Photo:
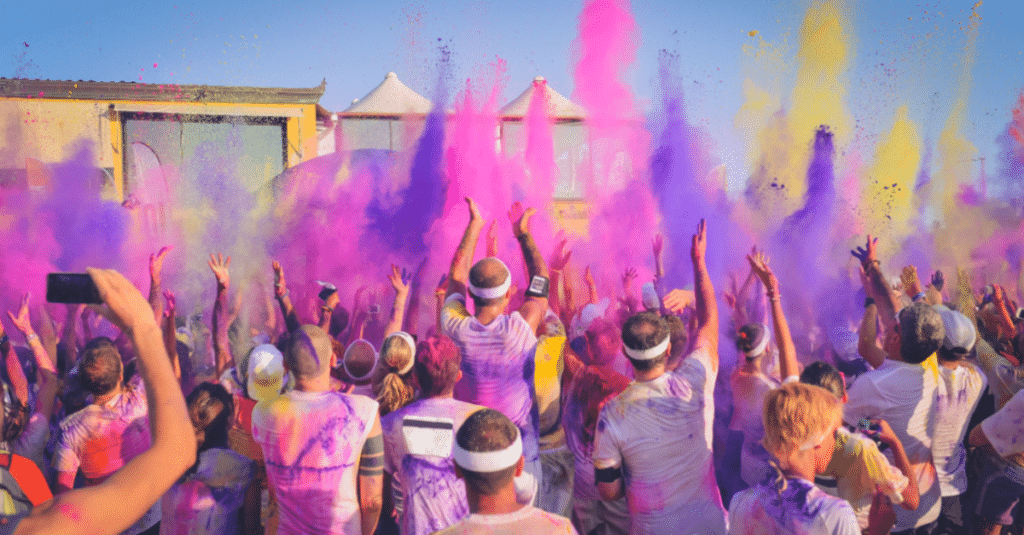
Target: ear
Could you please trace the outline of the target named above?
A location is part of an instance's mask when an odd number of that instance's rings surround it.
[[[525,458],[521,455],[515,466],[514,476],[517,477],[521,476],[524,470],[525,464]]]
[[[463,374],[460,369],[457,373],[457,377],[456,382],[457,384],[463,378]]]

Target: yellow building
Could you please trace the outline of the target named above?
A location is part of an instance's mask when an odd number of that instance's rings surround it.
[[[317,119],[330,116],[318,103],[325,90],[325,82],[314,88],[269,88],[83,81],[61,81],[0,78],[0,183],[5,186],[48,187],[47,166],[88,155],[103,182],[106,195],[119,201],[128,196],[153,196],[158,181],[169,168],[181,179],[202,181],[209,170],[230,168],[232,177],[253,193],[285,169],[317,156]],[[168,190],[167,183],[156,189]]]

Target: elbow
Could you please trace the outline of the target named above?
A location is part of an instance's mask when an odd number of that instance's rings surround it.
[[[379,516],[383,508],[383,500],[380,491],[369,495],[360,497],[360,508],[363,514],[368,515]]]
[[[903,504],[902,502],[901,506],[902,508],[909,511],[913,511],[916,510],[920,501],[919,494],[916,490],[904,496]]]

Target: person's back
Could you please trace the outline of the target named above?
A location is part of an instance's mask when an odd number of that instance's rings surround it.
[[[456,434],[453,454],[457,475],[465,480],[470,515],[458,523],[436,533],[443,535],[512,535],[525,533],[543,535],[578,535],[567,519],[517,502],[513,478],[522,472],[524,464],[522,440],[518,428],[502,414],[490,409],[482,409],[469,416]]]
[[[377,420],[378,402],[365,397],[349,395],[329,390],[331,349],[326,334],[313,326],[306,326],[294,333],[285,360],[298,379],[296,389],[271,400],[260,402],[253,411],[252,422],[253,436],[263,450],[267,472],[279,506],[280,522],[278,532],[283,534],[326,533],[356,533],[363,528],[361,514],[363,496],[357,492],[357,469],[363,478],[364,448]],[[303,385],[312,381],[315,386]]]
[[[423,398],[383,417],[381,423],[385,446],[385,471],[391,474],[398,518],[404,535],[423,535],[451,526],[469,514],[465,485],[455,474],[452,453],[455,432],[470,415],[483,407],[452,399],[452,388],[459,378],[460,355],[451,339],[431,337],[418,345],[413,371],[418,381]]]
[[[937,399],[945,396],[945,383],[942,379],[935,353],[942,342],[945,332],[941,318],[931,307],[923,303],[919,303],[900,312],[900,350],[902,361],[886,360],[880,367],[861,376],[849,391],[849,400],[844,409],[844,421],[856,422],[863,418],[879,418],[887,421],[903,445],[919,486],[920,502],[916,510],[912,511],[896,508],[896,532],[904,531],[930,524],[939,517],[941,494],[932,454]]]

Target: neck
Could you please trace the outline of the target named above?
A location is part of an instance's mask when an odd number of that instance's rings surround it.
[[[788,477],[794,477],[813,482],[815,478],[814,456],[811,450],[803,452],[794,452],[790,457],[789,462],[789,466],[783,470],[784,474]]]
[[[102,405],[109,401],[114,397],[122,392],[123,388],[123,385],[120,385],[111,391],[101,395],[95,396],[93,403],[95,405]]]
[[[476,308],[474,317],[483,325],[487,325],[504,313],[505,304],[495,304],[493,305],[485,305],[477,307]]]
[[[330,375],[324,375],[324,376],[312,378],[304,378],[296,377],[295,390],[306,392],[321,392],[330,391]]]
[[[665,366],[657,366],[651,369],[642,371],[634,368],[634,378],[638,381],[644,382],[656,379],[665,373]]]
[[[467,486],[467,499],[470,511],[472,514],[490,515],[505,514],[514,512],[519,510],[524,506],[517,502],[514,484],[511,482],[496,494],[490,495],[479,494]]]
[[[757,357],[753,359],[747,359],[745,358],[741,368],[745,372],[751,373],[755,372],[760,371],[761,365],[761,357]]]

